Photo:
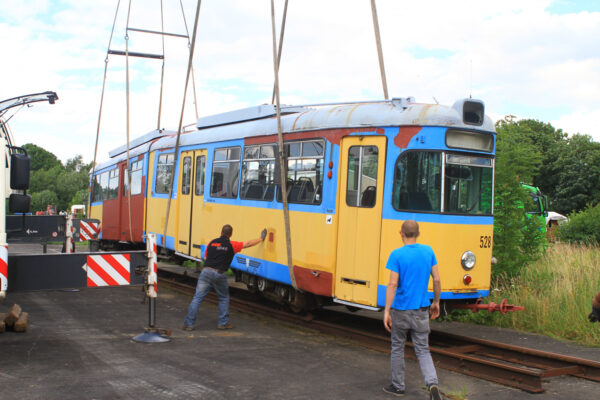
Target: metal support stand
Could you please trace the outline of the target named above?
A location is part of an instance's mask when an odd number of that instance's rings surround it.
[[[147,247],[147,259],[148,257],[146,284],[146,294],[149,299],[149,327],[145,328],[145,332],[134,337],[133,340],[137,342],[148,343],[159,343],[168,342],[171,340],[165,336],[171,336],[171,331],[169,330],[155,327],[156,321],[156,308],[157,286],[157,262],[156,239],[155,234],[149,234],[145,236]]]
[[[133,340],[137,342],[148,343],[159,343],[168,342],[171,340],[165,336],[171,336],[171,331],[164,329],[155,327],[156,303],[156,298],[150,298],[149,303],[149,327],[145,328],[145,332],[134,337]]]

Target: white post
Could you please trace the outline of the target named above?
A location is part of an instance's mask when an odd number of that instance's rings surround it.
[[[147,251],[148,265],[148,279],[147,277],[148,284],[146,292],[147,296],[152,299],[157,297],[157,255],[156,234],[147,234],[146,237]]]
[[[74,238],[73,240],[74,233],[73,220],[73,216],[70,212],[67,216],[66,223],[65,252],[68,253],[73,253],[74,251]]]

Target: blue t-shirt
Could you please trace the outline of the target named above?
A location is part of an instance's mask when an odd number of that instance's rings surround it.
[[[391,307],[398,310],[413,310],[429,306],[430,302],[428,291],[428,285],[432,267],[436,265],[437,261],[434,252],[430,246],[416,243],[404,246],[393,251],[390,255],[386,264],[386,268],[399,274],[398,286],[394,300]]]

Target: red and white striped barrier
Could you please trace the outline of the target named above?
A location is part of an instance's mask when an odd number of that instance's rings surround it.
[[[83,266],[87,273],[87,287],[110,286],[129,285],[131,280],[130,275],[130,254],[104,254],[102,255],[87,255],[87,264]]]
[[[153,234],[147,234],[146,237],[147,250],[148,266],[148,277],[147,279],[148,283],[146,293],[149,298],[157,298],[157,251],[156,236]]]
[[[5,297],[5,293],[7,289],[8,262],[8,246],[3,244],[0,248],[0,297]]]
[[[99,234],[99,224],[94,222],[88,222],[81,220],[80,223],[80,241],[83,241],[97,239]]]

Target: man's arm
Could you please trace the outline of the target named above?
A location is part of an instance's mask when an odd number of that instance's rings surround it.
[[[398,272],[391,271],[389,280],[386,291],[386,303],[384,313],[384,325],[387,331],[391,333],[392,321],[390,311],[392,303],[393,303],[398,285],[399,276]]]
[[[241,248],[246,248],[251,247],[260,243],[264,241],[266,237],[267,233],[267,229],[263,229],[263,231],[261,231],[261,235],[260,238],[254,239],[248,240],[250,241],[243,242],[243,247]]]
[[[247,241],[243,242],[243,247],[241,248],[246,248],[254,246],[262,242],[262,239],[258,238],[256,239],[251,239]]]
[[[439,304],[441,292],[441,282],[437,265],[434,265],[431,270],[431,275],[433,280],[433,284],[434,298],[432,303],[430,307],[430,319],[436,319],[440,314],[440,308]]]

